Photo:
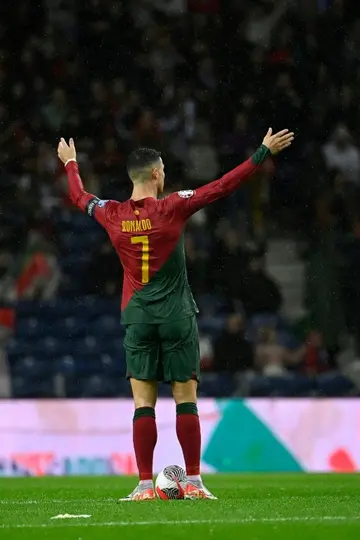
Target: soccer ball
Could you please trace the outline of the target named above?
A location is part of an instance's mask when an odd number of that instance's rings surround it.
[[[164,500],[183,499],[184,497],[184,490],[186,486],[187,480],[186,474],[185,470],[181,467],[176,465],[172,465],[166,467],[159,473],[157,477],[155,486],[158,497]]]

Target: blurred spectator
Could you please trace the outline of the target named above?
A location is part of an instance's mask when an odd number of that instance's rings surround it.
[[[4,351],[0,345],[0,399],[9,398],[11,393],[11,381],[9,372],[6,359],[6,354],[5,356]]]
[[[212,343],[209,337],[199,332],[199,338],[200,360],[201,371],[208,371],[213,369],[214,352]]]
[[[255,366],[265,375],[273,376],[277,375],[281,375],[285,373],[289,362],[289,351],[282,345],[278,343],[276,332],[275,328],[262,328],[260,330],[259,341],[256,347],[255,356]]]
[[[273,3],[269,2],[256,2],[249,11],[249,13],[246,28],[246,37],[248,41],[254,45],[259,45],[265,47],[269,46],[271,35],[279,20],[285,12],[287,4],[287,0],[279,0]]]
[[[187,257],[187,270],[189,282],[193,292],[195,295],[207,292],[209,284],[208,266],[209,262],[209,256],[206,250],[200,248],[195,245],[195,236],[188,231],[185,236],[185,246]]]
[[[273,108],[273,115],[277,110],[279,115],[276,121],[285,126],[294,124],[298,130],[302,123],[302,101],[296,89],[293,79],[288,71],[281,71],[278,76],[272,92],[271,101]]]
[[[0,293],[1,300],[8,301],[27,299],[50,300],[56,295],[60,280],[60,271],[54,247],[39,227],[34,227],[29,230],[24,248],[15,259],[2,281]]]
[[[343,274],[345,305],[349,331],[354,334],[356,341],[356,345],[357,355],[360,355],[360,282],[359,278],[360,258],[360,218],[356,218],[353,225],[353,229],[351,233],[345,241],[345,249],[346,263]]]
[[[333,182],[328,191],[330,199],[330,212],[334,217],[334,223],[339,230],[344,233],[348,232],[350,229],[350,223],[352,219],[352,208],[355,207],[357,201],[353,194],[348,190],[346,185],[347,183],[341,172],[334,172]]]
[[[156,9],[163,12],[167,15],[172,16],[177,16],[184,15],[187,11],[187,4],[186,0],[154,0],[153,2],[149,2],[150,6],[152,3]]]
[[[339,125],[334,132],[331,139],[323,148],[326,164],[329,169],[334,169],[339,170],[347,181],[359,185],[360,181],[360,151],[354,144],[351,136],[348,130],[345,126]]]
[[[260,257],[253,257],[250,261],[244,275],[239,281],[240,293],[239,295],[245,310],[248,316],[264,313],[276,313],[280,310],[282,301],[281,293],[279,288],[272,278],[266,274],[264,263],[264,258]]]
[[[240,160],[246,159],[251,153],[254,148],[256,148],[257,142],[249,129],[248,118],[244,112],[238,112],[235,116],[233,126],[230,132],[225,133],[223,137],[222,144],[221,153],[223,157],[225,168],[230,169],[236,166]]]
[[[219,170],[218,156],[210,139],[209,129],[205,124],[197,127],[198,128],[193,141],[190,146],[189,152],[187,176],[196,185],[208,182],[217,178]]]
[[[219,238],[216,244],[214,256],[217,263],[213,270],[215,291],[235,301],[242,299],[240,293],[242,276],[247,260],[247,253],[244,247],[244,238],[240,230],[233,229],[228,222],[223,221],[219,225],[217,235]]]
[[[306,375],[311,377],[328,371],[332,368],[336,367],[335,358],[329,356],[324,346],[324,342],[321,333],[315,330],[309,332],[307,337],[305,346],[303,348],[303,359],[304,371]]]
[[[295,348],[291,349],[284,344],[274,327],[264,327],[259,330],[258,344],[256,345],[255,360],[255,365],[264,375],[271,376],[281,376],[292,371],[302,372],[311,377],[327,371],[335,365],[329,362],[329,357],[324,347],[323,340],[321,334],[314,330],[310,331],[306,338],[306,343]]]
[[[97,294],[108,297],[118,296],[120,293],[122,285],[122,268],[116,253],[113,248],[108,239],[106,239],[101,245],[94,250],[91,256],[91,261],[87,271],[88,281],[88,292]]]
[[[214,347],[214,362],[213,367],[216,372],[226,371],[234,373],[253,368],[253,350],[251,345],[245,338],[245,319],[240,313],[229,315],[225,328],[219,337],[215,340]]]
[[[139,116],[135,125],[133,143],[134,146],[140,146],[144,147],[149,146],[154,146],[158,147],[160,143],[161,139],[161,135],[158,122],[153,111],[149,109],[150,110],[144,110]]]
[[[340,272],[341,260],[336,245],[337,233],[333,230],[322,230],[317,242],[310,254],[308,259],[306,279],[306,306],[309,311],[309,317],[312,327],[318,329],[321,333],[323,337],[325,346],[330,354],[335,354],[338,350],[340,338],[343,334],[345,329],[345,321],[342,297],[341,276]]]
[[[49,103],[42,108],[42,112],[45,122],[50,129],[55,132],[59,133],[66,121],[69,113],[67,102],[67,98],[64,90],[60,88],[56,88],[53,93],[49,102]]]
[[[189,9],[193,12],[196,13],[204,13],[202,14],[211,13],[217,13],[220,9],[220,0],[188,0]]]

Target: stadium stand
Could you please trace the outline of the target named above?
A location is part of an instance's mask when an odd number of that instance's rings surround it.
[[[151,145],[162,151],[167,164],[168,189],[193,188],[210,180],[247,157],[271,123],[275,128],[289,127],[297,132],[297,142],[286,157],[276,162],[269,160],[255,179],[227,201],[195,215],[186,232],[189,280],[201,310],[199,325],[203,370],[201,396],[359,396],[360,291],[358,283],[360,166],[359,77],[360,70],[359,9],[354,3],[337,2],[331,7],[306,11],[302,2],[258,1],[252,12],[245,1],[229,1],[222,11],[219,3],[138,0],[137,6],[118,0],[93,0],[89,2],[20,0],[0,7],[0,157],[2,196],[0,202],[0,337],[3,353],[0,357],[0,381],[10,377],[10,385],[0,384],[0,395],[18,398],[47,397],[106,397],[129,395],[120,322],[121,268],[101,228],[88,217],[71,208],[67,197],[64,174],[54,151],[60,136],[75,136],[86,187],[103,198],[127,198],[130,189],[125,170],[126,154],[136,145]],[[306,274],[302,318],[295,320],[284,311],[285,292],[265,266],[273,238],[292,238]],[[168,396],[170,389],[163,385],[159,395]],[[344,66],[339,79],[338,65]]]

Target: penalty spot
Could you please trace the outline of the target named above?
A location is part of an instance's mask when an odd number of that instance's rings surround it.
[[[91,516],[92,515],[82,514],[78,515],[70,514],[59,514],[59,515],[51,517],[50,519],[52,520],[59,519],[66,519],[83,518],[90,518]]]

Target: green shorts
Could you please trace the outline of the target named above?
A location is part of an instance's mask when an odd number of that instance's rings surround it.
[[[160,324],[153,324],[137,323],[127,325],[124,345],[126,353],[127,371],[127,378],[133,378],[139,380],[155,380],[167,382],[185,382],[192,379],[199,381],[200,371],[200,358],[198,332],[195,315],[182,320]]]

